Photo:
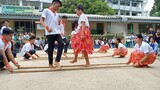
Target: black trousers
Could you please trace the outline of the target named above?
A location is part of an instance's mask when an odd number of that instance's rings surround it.
[[[4,56],[0,55],[0,67],[4,67],[5,66],[3,62],[2,63],[3,57]],[[9,58],[7,53],[5,53],[6,56],[9,63],[11,60]],[[15,55],[16,56],[14,52],[12,52],[12,53],[15,59]]]
[[[36,53],[36,51],[35,50],[31,50],[28,52],[32,55]],[[25,52],[24,58],[29,59],[31,57],[26,53]]]
[[[65,43],[64,48],[64,53],[67,53],[68,49],[69,41],[67,38],[64,38],[63,41]]]
[[[54,42],[57,41],[58,43],[58,48],[57,55],[55,60],[58,62],[60,62],[61,57],[63,49],[64,44],[62,38],[60,34],[57,34],[53,35],[48,35],[46,36],[48,41],[48,54],[49,64],[53,64],[53,51],[55,47]]]

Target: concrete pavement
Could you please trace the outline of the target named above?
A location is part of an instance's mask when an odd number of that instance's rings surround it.
[[[97,69],[83,70],[65,71],[49,72],[29,73],[23,73],[9,74],[8,71],[0,71],[0,90],[99,90],[150,90],[160,90],[160,60],[157,59],[154,64],[150,65],[150,68],[135,68],[131,67],[117,68],[107,68]],[[91,59],[90,60],[91,64],[113,63],[126,63],[129,57],[129,54],[124,58],[102,57],[104,56],[113,54],[113,49],[111,49],[106,53],[95,53],[92,55],[90,55]],[[48,66],[48,64],[47,55],[42,51],[38,51],[38,52],[43,59],[43,60],[24,61],[23,58],[18,55],[17,61],[19,61],[20,65],[23,66]],[[71,60],[61,60],[61,65],[72,65],[68,62]],[[85,60],[84,59],[80,59],[80,61],[73,65],[85,64]],[[68,50],[70,54],[68,54],[69,57],[73,57],[73,54],[71,54],[72,50]],[[133,51],[133,49],[129,49],[129,53]],[[78,56],[81,57],[81,55]]]

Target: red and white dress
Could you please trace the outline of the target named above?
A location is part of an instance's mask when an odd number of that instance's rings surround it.
[[[107,52],[107,49],[108,51],[110,47],[109,47],[108,43],[104,44],[104,41],[101,45],[99,50],[97,51],[100,52]]]
[[[150,48],[150,45],[148,43],[144,42],[143,41],[141,46],[140,47],[137,43],[134,48],[135,48],[135,51],[132,52],[130,56],[129,61],[130,62],[134,64],[141,62],[139,61],[143,59],[141,58],[145,58],[144,57],[147,52],[149,55],[147,59],[147,61],[146,59],[143,63],[142,61],[142,65],[146,65],[151,64],[155,61],[156,57],[156,55],[153,50],[151,46]]]
[[[75,35],[71,38],[72,46],[73,50],[74,48],[74,53],[77,54],[78,54],[82,51],[87,51],[88,54],[92,54],[94,49],[93,46],[93,44],[91,36],[89,27],[91,27],[89,25],[88,18],[82,13],[79,18],[78,22],[78,26],[76,30],[76,34],[73,34]],[[82,31],[82,26],[81,22],[85,22],[85,25],[86,27],[84,31],[84,39],[81,39]]]
[[[121,43],[119,43],[118,46],[118,48],[114,49],[114,54],[112,55],[116,56],[116,55],[124,57],[128,54],[128,49]]]

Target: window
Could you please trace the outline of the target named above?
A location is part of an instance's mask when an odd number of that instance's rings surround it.
[[[28,32],[32,32],[34,30],[35,32],[35,23],[33,21],[33,23],[29,21],[24,22],[22,21],[16,21],[14,22],[15,28],[15,32],[23,32],[21,33]]]

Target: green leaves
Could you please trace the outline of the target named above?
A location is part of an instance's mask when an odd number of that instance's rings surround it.
[[[71,14],[75,13],[75,9],[77,5],[83,5],[84,9],[84,13],[89,14],[94,14],[107,15],[111,15],[115,14],[115,11],[109,7],[107,3],[105,2],[103,1],[105,0],[62,0],[63,5],[61,9],[58,11],[61,13],[73,13]]]
[[[151,11],[150,14],[152,16],[158,16],[156,17],[160,16],[160,0],[155,0],[154,6],[153,6]]]

